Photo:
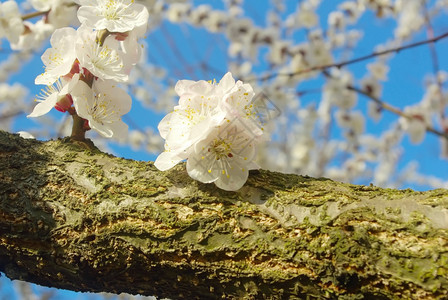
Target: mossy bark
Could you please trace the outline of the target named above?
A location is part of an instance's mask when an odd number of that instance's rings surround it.
[[[10,278],[78,291],[126,292],[181,299],[446,299],[448,295],[448,190],[420,192],[344,184],[325,179],[262,171],[251,172],[247,184],[238,192],[226,192],[218,189],[212,184],[201,184],[189,178],[182,163],[168,172],[159,172],[151,162],[140,162],[113,157],[96,150],[88,150],[66,139],[44,142],[25,139],[0,131],[0,271]]]

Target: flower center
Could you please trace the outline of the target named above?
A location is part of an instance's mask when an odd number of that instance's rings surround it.
[[[216,158],[216,160],[219,160],[224,157],[233,157],[233,155],[231,152],[231,143],[228,142],[222,139],[215,139],[211,145],[208,149],[208,152],[211,152]]]
[[[52,85],[46,86],[45,88],[41,89],[41,92],[36,97],[36,101],[41,102],[43,102],[54,93],[59,93],[63,87],[62,83],[60,79],[59,79]]]
[[[113,0],[109,0],[106,4],[104,8],[104,17],[109,20],[117,20],[119,19],[118,10],[118,5],[117,1]]]
[[[98,93],[95,97],[95,103],[91,108],[89,112],[94,120],[99,123],[103,125],[106,123],[111,123],[119,119],[118,115],[119,113],[119,109],[112,105],[111,101],[107,99],[107,95],[104,93]]]

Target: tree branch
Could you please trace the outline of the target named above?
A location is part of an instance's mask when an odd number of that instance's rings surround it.
[[[194,299],[341,299],[369,298],[382,299],[440,299],[448,297],[448,190],[439,190],[424,192],[402,191],[339,183],[323,178],[314,178],[263,171],[252,172],[246,185],[238,192],[223,192],[211,184],[201,184],[189,178],[182,164],[166,172],[160,172],[150,163],[122,159],[93,150],[83,150],[67,139],[45,142],[25,139],[0,131],[0,270],[10,278],[79,291],[127,292],[164,297]]]
[[[411,115],[405,113],[398,108],[391,105],[369,93],[363,90],[352,85],[348,85],[345,87],[349,90],[350,90],[354,91],[365,96],[379,105],[380,108],[393,113],[399,116],[410,120],[413,119],[418,119],[418,117]],[[430,125],[426,125],[426,131],[448,140],[448,133],[442,132],[436,129],[432,126]]]
[[[22,20],[26,20],[31,19],[35,17],[47,15],[49,13],[49,9],[48,11],[37,11],[26,14],[22,16]]]
[[[275,77],[284,76],[292,77],[293,76],[311,72],[316,71],[325,70],[333,67],[340,68],[344,66],[356,63],[373,58],[379,56],[385,55],[391,53],[397,53],[401,51],[427,44],[431,44],[448,37],[448,32],[447,32],[440,35],[430,39],[413,43],[407,45],[376,52],[356,58],[342,62],[324,65],[320,65],[305,69],[296,72],[284,73],[273,73],[258,77],[259,78],[246,78],[245,81],[250,81],[258,79],[263,81],[271,79]]]

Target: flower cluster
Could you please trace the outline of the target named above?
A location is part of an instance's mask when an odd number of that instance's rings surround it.
[[[16,50],[29,50],[38,49],[47,39],[56,28],[60,28],[74,23],[76,12],[78,5],[72,0],[29,0],[28,3],[22,1],[21,6],[26,8],[30,6],[38,11],[27,15],[21,15],[19,8],[19,4],[15,1],[10,0],[0,3],[0,38],[5,37],[9,42],[11,49]],[[43,16],[33,24],[28,20],[37,16]]]
[[[234,191],[242,187],[247,179],[249,170],[259,168],[254,162],[257,144],[261,141],[263,134],[263,124],[254,102],[254,92],[251,86],[235,80],[229,71],[218,83],[213,82],[182,80],[176,84],[175,90],[179,97],[179,104],[175,106],[173,111],[163,118],[158,127],[161,135],[165,140],[165,151],[159,155],[155,162],[156,167],[163,171],[171,168],[181,161],[187,159],[187,172],[193,178],[205,183],[214,183],[220,188],[225,190]]]
[[[117,84],[127,82],[132,68],[139,60],[141,52],[138,40],[145,33],[149,14],[146,7],[131,0],[79,0],[78,18],[81,23],[80,27],[76,30],[70,27],[66,27],[55,30],[50,41],[52,47],[46,50],[42,56],[42,60],[45,65],[45,72],[36,77],[35,83],[47,85],[43,92],[37,99],[38,103],[29,117],[37,117],[48,113],[53,107],[62,112],[68,112],[85,120],[85,124],[83,130],[94,129],[107,138],[123,136],[127,131],[127,125],[121,121],[121,116],[129,112],[131,107],[131,97],[121,88]]]
[[[20,34],[24,31],[24,27],[18,6],[15,1],[7,1],[0,4],[0,38],[6,37],[12,45],[18,43]]]

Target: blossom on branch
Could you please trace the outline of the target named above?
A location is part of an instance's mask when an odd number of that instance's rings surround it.
[[[91,89],[86,83],[80,81],[76,89],[72,93],[74,106],[78,115],[82,118],[88,120],[89,127],[97,131],[103,136],[108,138],[115,137],[120,137],[127,134],[128,127],[121,119],[122,116],[130,111],[132,101],[130,96],[122,89],[116,86],[115,82],[108,80],[95,80]]]
[[[112,37],[114,36],[108,36],[101,46],[97,41],[97,32],[86,26],[81,26],[78,30],[78,38],[76,41],[76,54],[81,66],[89,70],[92,74],[101,79],[109,79],[121,82],[124,82],[128,80],[128,74],[125,73],[125,69],[119,48],[119,42]]]
[[[77,33],[75,29],[66,26],[65,28],[57,29],[51,37],[50,42],[52,48],[47,49],[44,53],[41,58],[45,66],[45,72],[35,78],[35,83],[38,84],[51,85],[59,78],[69,73],[76,58],[75,44]]]
[[[110,32],[121,32],[121,33],[130,31],[137,27],[146,26],[149,16],[148,10],[144,5],[135,3],[133,0],[79,0],[78,2],[82,5],[78,11],[78,17],[81,23],[98,30],[106,29]]]
[[[6,1],[0,4],[0,38],[5,37],[9,40],[10,43],[18,43],[19,37],[25,29],[17,3],[14,1]]]
[[[141,54],[140,45],[138,39],[146,29],[148,18],[148,11],[144,6],[133,1],[87,1],[81,0],[76,2],[81,5],[78,12],[78,17],[82,24],[77,30],[68,27],[55,30],[51,38],[51,48],[46,50],[42,57],[46,71],[35,79],[36,84],[44,84],[48,86],[38,98],[39,103],[28,117],[36,117],[46,114],[54,107],[58,110],[84,119],[83,128],[73,129],[78,139],[83,139],[86,130],[94,129],[106,138],[126,136],[128,127],[120,118],[131,110],[131,97],[122,89],[117,86],[117,82],[127,82],[132,68],[140,59]],[[34,0],[33,4],[37,9],[51,11],[55,9],[52,2]],[[59,0],[60,5],[66,0]]]
[[[37,97],[36,101],[39,102],[34,108],[31,114],[26,117],[38,117],[43,115],[47,113],[54,107],[58,110],[63,112],[67,111],[72,104],[72,102],[70,94],[77,85],[79,80],[79,73],[74,76],[69,80],[64,79],[58,80],[52,85],[47,86],[46,89],[42,89],[42,93]]]
[[[248,84],[244,84],[240,81],[236,82],[229,71],[217,84],[213,82],[182,80],[176,84],[175,91],[180,96],[179,103],[160,123],[158,127],[161,135],[165,140],[165,151],[159,155],[155,162],[155,166],[161,170],[168,170],[182,160],[187,159],[187,171],[191,177],[205,183],[213,182],[220,188],[231,191],[240,189],[247,180],[248,170],[258,168],[253,161],[256,151],[256,146],[263,134],[262,125],[256,117],[256,110],[252,101],[254,94],[252,87]]]
[[[234,191],[240,189],[247,180],[249,170],[259,168],[257,164],[253,162],[256,152],[257,139],[255,135],[237,121],[229,125],[225,124],[215,127],[209,134],[207,138],[194,145],[187,161],[187,172],[192,178],[205,183],[209,183],[213,182],[220,188],[225,190]]]

